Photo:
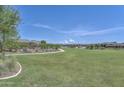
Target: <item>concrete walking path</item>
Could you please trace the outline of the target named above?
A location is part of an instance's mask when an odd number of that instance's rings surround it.
[[[50,54],[55,53],[66,52],[62,49],[58,49],[60,50],[55,52],[51,52],[39,53],[22,53],[18,54],[20,53],[16,54],[9,54],[5,56],[16,55],[35,55],[46,54]]]

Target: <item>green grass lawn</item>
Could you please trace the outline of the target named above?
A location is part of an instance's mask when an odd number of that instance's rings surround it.
[[[75,49],[65,49],[65,52],[61,53],[53,54],[37,55],[23,56],[17,56],[17,57],[23,68],[22,73],[18,76],[14,78],[6,80],[0,80],[0,86],[71,86],[78,86],[76,87],[83,86],[96,86],[98,87],[103,86],[107,87],[108,86],[124,86],[124,50],[95,50]]]

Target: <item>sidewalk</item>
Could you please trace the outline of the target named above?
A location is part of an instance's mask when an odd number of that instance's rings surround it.
[[[11,56],[18,55],[35,55],[46,54],[50,54],[55,53],[66,52],[62,49],[58,49],[60,50],[55,52],[51,52],[39,53],[22,53],[12,54],[6,54],[6,56],[10,56],[11,55]]]

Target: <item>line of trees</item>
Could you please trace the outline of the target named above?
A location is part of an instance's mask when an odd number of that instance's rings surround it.
[[[105,46],[107,45],[103,44],[91,44],[86,47],[88,49],[105,49]]]
[[[124,48],[124,44],[114,43],[112,44],[91,44],[86,47],[88,49],[104,49],[108,48],[119,49]]]
[[[38,48],[39,49],[40,48],[42,50],[49,50],[49,49],[53,50],[57,50],[62,46],[58,44],[46,44],[48,43],[44,40],[42,40],[39,44],[35,42],[21,42],[17,40],[6,40],[4,44],[4,50],[10,52],[16,52],[20,49],[34,49]],[[1,42],[0,44],[0,48],[2,46]],[[3,52],[1,50],[3,49],[0,49],[0,52]]]

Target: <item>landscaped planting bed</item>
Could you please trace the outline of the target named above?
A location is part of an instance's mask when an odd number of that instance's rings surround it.
[[[14,59],[16,58],[14,57],[7,56],[4,61],[3,63],[3,60],[0,59],[0,80],[6,79],[17,76],[17,75],[20,71],[22,69],[20,63],[16,61],[18,60]]]

